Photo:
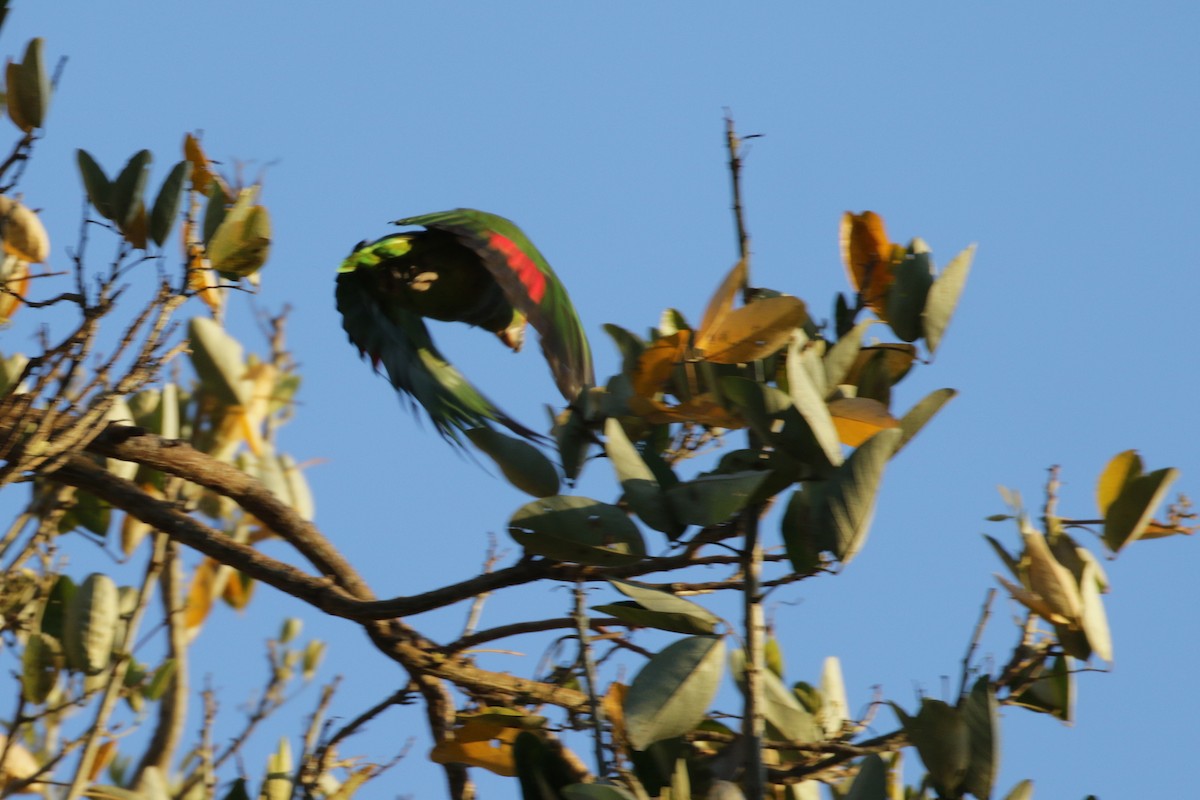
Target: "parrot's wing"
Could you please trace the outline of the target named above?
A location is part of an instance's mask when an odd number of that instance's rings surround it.
[[[583,326],[564,287],[546,260],[516,225],[503,217],[471,209],[457,209],[398,220],[397,225],[420,225],[432,230],[440,230],[457,236],[460,242],[475,252],[500,286],[511,305],[526,317],[538,332],[542,349],[558,387],[568,402],[574,402],[584,388],[595,383],[590,349]]]
[[[538,435],[506,415],[477,390],[436,348],[422,319],[417,315],[402,309],[385,309],[373,294],[369,276],[352,271],[338,273],[335,302],[343,318],[343,326],[351,341],[364,357],[369,357],[376,368],[381,367],[395,388],[422,406],[441,435],[452,442],[461,445],[460,432],[498,422],[520,436],[539,440]]]

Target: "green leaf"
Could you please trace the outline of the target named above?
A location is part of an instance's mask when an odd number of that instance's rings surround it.
[[[70,665],[89,675],[98,674],[108,666],[112,653],[119,616],[118,590],[111,578],[101,573],[93,573],[79,586],[66,610],[62,643]]]
[[[689,635],[708,635],[713,633],[715,626],[706,623],[690,615],[677,613],[667,613],[648,610],[632,600],[594,606],[593,610],[597,612],[607,614],[632,626],[650,628]]]
[[[997,555],[1005,564],[1014,577],[1019,580],[1021,576],[1017,562],[998,540],[988,535],[984,535],[985,540],[987,540]]]
[[[767,668],[782,680],[785,673],[785,666],[782,649],[777,638],[771,635],[766,641],[764,645],[763,652],[764,663]]]
[[[113,220],[123,232],[135,218],[141,203],[152,157],[150,151],[143,149],[131,157],[112,183],[109,199]]]
[[[1032,671],[1032,682],[1008,698],[1008,702],[1042,713],[1047,713],[1069,724],[1073,721],[1074,701],[1074,677],[1071,672],[1068,656],[1057,656],[1048,672],[1042,663],[1037,664]]]
[[[952,259],[934,281],[928,293],[922,316],[922,323],[927,348],[931,354],[936,351],[957,305],[975,254],[975,245],[971,245]]]
[[[827,387],[835,387],[846,382],[846,378],[862,347],[862,339],[867,330],[879,321],[872,319],[857,324],[828,349],[823,359]]]
[[[794,405],[814,435],[829,463],[835,466],[842,465],[844,458],[841,444],[824,398],[824,387],[818,387],[810,377],[811,373],[804,362],[817,358],[815,351],[810,354],[803,351],[802,337],[796,336],[790,344],[787,351],[786,364],[789,392]]]
[[[801,742],[813,742],[823,740],[823,734],[813,715],[803,707],[793,691],[788,689],[781,679],[772,671],[766,669],[761,675],[763,690],[763,710],[764,718],[774,734],[772,738]],[[731,654],[731,666],[734,678],[741,689],[745,691],[745,651],[738,650]]]
[[[153,206],[149,221],[149,236],[161,248],[169,236],[180,210],[183,194],[184,185],[189,165],[187,161],[181,161],[174,166],[161,186]]]
[[[819,483],[811,483],[793,493],[787,505],[781,524],[781,531],[785,549],[794,572],[804,575],[811,574],[820,564],[820,552],[832,549],[832,544],[821,540],[819,536],[820,530],[814,519],[813,507],[820,502],[820,497],[823,493]]]
[[[10,117],[19,128],[28,134],[34,129],[43,127],[52,91],[48,75],[44,66],[43,51],[44,41],[40,36],[28,42],[23,61],[19,63],[9,63],[6,73],[7,81],[6,101]]]
[[[39,705],[45,702],[57,682],[59,673],[64,665],[64,658],[61,646],[57,639],[43,632],[34,632],[29,635],[22,658],[22,669],[21,682],[23,697],[28,702]]]
[[[859,770],[852,783],[847,793],[843,795],[842,800],[888,800],[887,785],[887,769],[882,758],[876,754],[871,754],[863,758],[859,763]]]
[[[743,471],[729,474],[707,474],[676,485],[667,490],[666,494],[675,518],[685,524],[705,527],[726,522],[743,509],[769,474],[762,471]]]
[[[552,433],[559,451],[559,455],[563,472],[568,481],[573,482],[578,478],[590,450],[592,436],[580,411],[573,406],[565,410],[562,416],[556,417]]]
[[[585,497],[558,495],[533,501],[523,506],[514,513],[509,522],[509,535],[529,553],[561,561],[603,566],[635,563],[645,557],[644,542],[636,526],[620,508]]]
[[[894,278],[886,299],[886,313],[889,326],[902,341],[909,342],[915,341],[922,336],[922,313],[925,309],[927,297],[934,280],[932,259],[928,252],[915,252],[910,248],[904,259],[895,267]]]
[[[77,587],[74,581],[67,575],[59,575],[56,580],[47,598],[45,606],[42,612],[40,630],[62,642],[64,637],[65,619],[67,611],[77,591]]]
[[[90,532],[99,537],[106,537],[111,523],[112,507],[106,502],[88,492],[80,491],[76,492],[75,502],[60,524],[60,529],[67,530],[77,528],[81,528]]]
[[[605,451],[621,483],[625,501],[644,523],[654,529],[667,534],[673,539],[678,537],[686,527],[675,518],[671,507],[654,474],[626,434],[619,420],[610,418],[605,421]]]
[[[112,219],[113,215],[110,201],[112,190],[112,186],[101,167],[87,151],[78,148],[76,154],[78,166],[88,199],[96,210],[105,218]]]
[[[207,245],[223,221],[227,213],[227,206],[230,201],[217,181],[213,181],[209,188],[208,200],[206,204],[202,228],[203,232],[203,242]]]
[[[146,688],[143,692],[143,696],[149,701],[158,701],[162,696],[173,679],[177,668],[177,662],[173,659],[167,659],[158,667]]]
[[[248,400],[249,385],[245,378],[246,368],[242,345],[211,319],[197,316],[189,321],[189,339],[191,360],[203,387],[214,395],[226,406],[245,405]]]
[[[1103,538],[1105,543],[1114,554],[1143,534],[1151,521],[1155,511],[1178,475],[1178,470],[1174,468],[1165,468],[1129,480],[1118,496],[1109,506],[1105,515]]]
[[[574,773],[560,754],[550,749],[538,735],[525,731],[517,736],[513,744],[513,760],[523,800],[562,800],[561,790],[575,782]]]
[[[909,410],[900,420],[899,428],[902,434],[896,448],[897,453],[905,447],[908,443],[943,406],[957,395],[957,391],[948,387],[931,392]]]
[[[262,267],[268,257],[271,238],[270,214],[265,207],[256,204],[259,191],[257,186],[241,190],[236,201],[223,217],[219,225],[205,245],[211,266],[226,279],[234,280],[254,274]]]
[[[465,431],[467,438],[494,461],[509,482],[517,488],[535,497],[549,497],[557,494],[560,486],[559,476],[553,464],[534,446],[523,440],[508,436],[490,428],[481,427]]]
[[[692,632],[711,634],[721,619],[698,604],[676,596],[668,592],[643,586],[630,582],[615,580],[609,580],[611,585],[644,608],[659,613],[681,615],[695,620],[698,625],[709,628],[705,630]]]
[[[702,721],[719,685],[723,667],[724,645],[720,637],[694,636],[675,642],[649,660],[636,675],[628,691],[624,703],[626,729],[631,746],[642,751],[655,742],[684,734],[692,730]]]
[[[855,450],[818,494],[820,504],[813,507],[817,541],[831,543],[833,553],[844,564],[848,564],[865,542],[874,511],[877,493],[884,469],[901,437],[901,431],[897,429],[882,430]]]
[[[961,712],[943,701],[923,697],[919,713],[903,725],[910,741],[917,749],[932,784],[941,796],[957,797],[966,775],[971,754],[968,724]]]
[[[1000,763],[1000,735],[995,690],[988,676],[984,675],[978,678],[969,694],[963,699],[961,711],[969,732],[970,757],[968,768],[961,787],[981,800],[990,798]]]

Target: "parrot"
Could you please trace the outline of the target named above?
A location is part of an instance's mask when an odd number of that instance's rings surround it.
[[[542,351],[558,388],[569,405],[575,403],[586,388],[594,385],[592,356],[583,326],[565,288],[543,256],[515,224],[502,216],[474,209],[459,209],[404,218],[391,223],[400,226],[423,226],[424,230],[396,233],[357,246],[338,268],[335,295],[345,332],[362,357],[385,374],[400,395],[422,406],[439,433],[450,442],[461,446],[460,432],[497,423],[525,438],[536,440],[543,438],[500,410],[471,384],[436,348],[424,319],[465,323],[492,332],[513,352],[521,349],[527,322],[538,332]]]

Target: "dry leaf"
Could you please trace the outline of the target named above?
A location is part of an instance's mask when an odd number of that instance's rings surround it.
[[[829,410],[840,441],[848,446],[857,447],[880,430],[899,427],[899,421],[889,413],[887,407],[877,400],[866,398],[841,398],[828,403]]]
[[[696,346],[700,349],[706,349],[707,342],[706,333],[716,327],[731,310],[737,294],[746,284],[748,277],[748,269],[746,261],[742,258],[731,270],[710,300],[699,326]]]
[[[888,239],[882,218],[873,211],[865,211],[858,215],[847,211],[843,214],[839,236],[843,260],[852,286],[861,295],[864,305],[873,311],[882,319],[886,319],[884,312],[888,291],[894,277],[894,267],[904,256],[904,249],[891,243]]]
[[[804,302],[788,295],[758,300],[725,314],[711,330],[703,330],[697,337],[697,347],[704,359],[716,363],[731,364],[748,362],[767,357],[781,349],[790,339],[793,331],[808,319]]]
[[[210,558],[206,558],[197,566],[187,598],[184,619],[184,627],[193,636],[199,629],[209,614],[213,603],[214,587],[216,576],[216,562]]]
[[[4,257],[0,264],[0,280],[7,291],[0,293],[0,323],[6,322],[16,311],[20,306],[28,290],[30,279],[29,262],[11,254]]]
[[[28,262],[39,263],[47,261],[50,251],[50,242],[46,230],[38,216],[19,202],[6,196],[0,195],[0,235],[3,239],[3,247],[5,252]]]
[[[459,763],[482,768],[504,777],[514,777],[516,773],[511,746],[521,731],[516,728],[503,727],[489,721],[473,719],[453,731],[455,738],[442,741],[435,746],[430,755],[430,760],[440,764]]]

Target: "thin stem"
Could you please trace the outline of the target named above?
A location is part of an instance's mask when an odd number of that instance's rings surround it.
[[[766,769],[763,759],[763,743],[765,732],[765,721],[763,713],[763,695],[764,647],[766,627],[761,588],[763,553],[759,532],[759,519],[764,507],[760,505],[744,510],[738,520],[739,531],[744,537],[744,548],[741,555],[745,652],[744,667],[745,698],[742,731],[746,743],[743,788],[747,800],[762,800],[766,791]],[[746,266],[747,282],[742,291],[748,293],[749,279],[750,242],[745,223],[741,192],[741,142],[736,132],[732,116],[727,113],[725,120],[732,193],[732,204],[740,259]],[[763,444],[752,430],[748,435],[748,445],[751,450],[759,450]]]
[[[987,593],[977,622],[962,662],[962,671],[958,695],[960,699],[965,693],[969,677],[971,660],[977,648],[981,637],[990,616],[991,605],[997,592],[996,588],[990,588]]]
[[[603,776],[607,774],[607,768],[604,745],[604,712],[597,693],[595,665],[592,658],[590,646],[589,627],[586,604],[586,593],[584,585],[581,581],[575,585],[574,592],[575,607],[574,616],[579,647],[579,658],[591,708],[591,720],[593,728],[593,743],[596,762],[597,774]]]

